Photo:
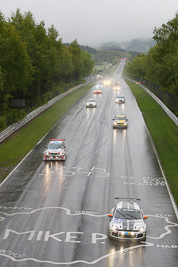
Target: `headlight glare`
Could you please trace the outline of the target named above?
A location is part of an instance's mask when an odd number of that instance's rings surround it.
[[[139,230],[139,231],[143,233],[144,231],[144,227],[140,227]]]
[[[114,225],[112,226],[113,230],[118,230],[118,227]]]

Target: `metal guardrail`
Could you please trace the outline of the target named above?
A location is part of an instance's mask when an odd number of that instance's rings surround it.
[[[1,132],[0,133],[0,142],[2,142],[3,141],[13,133],[19,129],[34,118],[44,111],[50,107],[55,103],[69,94],[73,92],[81,87],[86,85],[90,83],[95,81],[97,79],[94,79],[94,80],[86,82],[85,84],[81,84],[72,88],[65,92],[59,95],[52,99],[53,100],[48,101],[48,103],[41,106],[30,113],[23,119],[19,121],[18,122],[11,125],[7,128]]]
[[[144,89],[155,101],[159,104],[166,113],[173,121],[178,127],[178,119],[165,105],[161,100],[157,97],[147,88],[144,85],[140,84],[136,84],[138,85]],[[125,77],[129,80],[135,83],[136,83],[136,81],[131,79],[127,77]]]

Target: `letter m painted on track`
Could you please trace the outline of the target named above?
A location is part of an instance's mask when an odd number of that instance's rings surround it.
[[[10,233],[12,233],[18,235],[29,235],[28,238],[28,240],[32,240],[33,237],[35,233],[35,231],[20,232],[16,232],[16,231],[10,229],[6,229],[6,231],[3,238],[4,240],[8,238]]]

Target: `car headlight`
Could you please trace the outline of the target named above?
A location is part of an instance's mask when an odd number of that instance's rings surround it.
[[[118,227],[114,225],[112,227],[113,230],[118,230]]]
[[[114,120],[114,125],[118,125],[117,124]]]
[[[140,227],[139,230],[139,231],[143,233],[145,231],[144,227]]]

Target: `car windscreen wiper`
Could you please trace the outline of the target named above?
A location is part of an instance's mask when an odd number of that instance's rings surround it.
[[[127,215],[133,218],[134,219],[138,219],[138,218],[134,216],[127,213],[126,215]]]
[[[122,219],[127,217],[122,213],[120,212],[118,213],[124,217],[121,218],[117,216],[117,218],[115,215],[115,218]]]

